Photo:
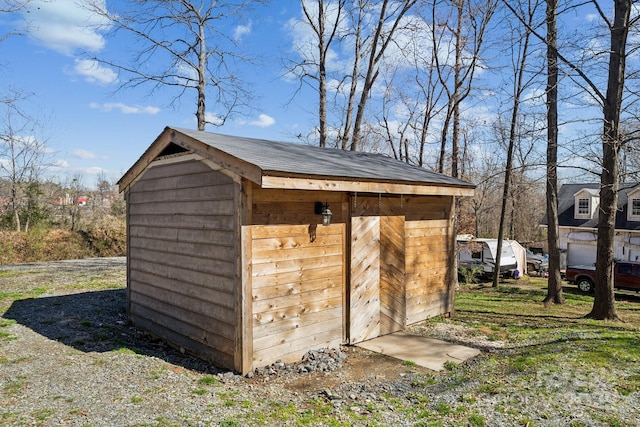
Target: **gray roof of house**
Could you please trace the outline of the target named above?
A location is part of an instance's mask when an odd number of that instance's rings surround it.
[[[168,129],[176,131],[255,166],[268,173],[322,176],[360,180],[383,181],[433,184],[447,186],[474,188],[473,184],[465,181],[434,172],[379,154],[323,148],[306,145],[226,135],[173,127]]]
[[[558,193],[558,217],[560,226],[590,228],[597,228],[598,222],[598,215],[596,214],[593,218],[587,219],[575,219],[575,194],[581,190],[585,189],[593,194],[597,195],[600,187],[600,183],[578,183],[576,184],[566,184],[562,185]],[[633,190],[637,188],[637,184],[621,184],[618,194],[618,199],[615,226],[616,229],[625,230],[640,230],[640,221],[627,221],[628,198],[628,194]],[[541,224],[548,225],[546,214]]]

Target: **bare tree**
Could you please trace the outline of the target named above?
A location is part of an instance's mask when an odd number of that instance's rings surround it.
[[[504,228],[507,212],[507,206],[510,193],[510,187],[512,178],[514,150],[518,139],[518,126],[520,118],[520,110],[524,91],[528,89],[528,84],[530,80],[525,73],[526,67],[529,62],[531,33],[527,28],[531,26],[536,17],[539,4],[537,0],[526,0],[516,5],[522,9],[522,14],[528,22],[528,26],[522,28],[523,32],[516,29],[513,35],[514,43],[512,47],[513,77],[512,81],[513,87],[511,113],[508,136],[507,153],[503,186],[503,191],[500,216],[500,224],[498,230],[498,238],[495,265],[495,273],[493,279],[493,286],[498,287],[500,266]]]
[[[439,53],[434,55],[438,78],[447,95],[447,108],[441,132],[441,147],[438,162],[438,172],[444,173],[444,164],[448,137],[450,133],[452,141],[451,160],[451,176],[459,177],[458,163],[459,157],[459,149],[461,104],[469,95],[473,87],[473,81],[477,68],[487,29],[496,7],[496,1],[452,0],[445,2],[433,1],[432,6],[432,32],[433,52]],[[443,5],[447,8],[447,13],[443,16],[439,16],[437,12]],[[445,54],[444,61],[439,58],[441,53]]]
[[[24,9],[29,4],[31,0],[0,0],[0,14],[5,13],[15,13],[20,11]],[[13,35],[17,35],[21,33],[16,30],[4,34],[0,34],[0,43]]]
[[[42,129],[42,124],[36,119],[30,116],[20,108],[20,101],[25,100],[15,95],[12,102],[2,104],[4,110],[0,116],[0,178],[6,180],[8,187],[5,197],[8,199],[13,216],[13,226],[16,231],[22,231],[20,212],[27,204],[34,189],[33,185],[37,183],[43,171],[47,166],[46,159],[47,154],[46,139],[39,135]]]
[[[547,110],[547,157],[546,190],[547,199],[546,209],[548,229],[549,273],[547,288],[547,295],[543,301],[544,305],[555,304],[561,304],[565,302],[562,291],[562,282],[560,270],[559,230],[558,207],[558,79],[559,74],[557,52],[558,48],[557,31],[557,0],[546,0],[546,20],[547,34],[546,38],[547,68],[546,102]]]
[[[101,63],[118,69],[122,88],[131,88],[149,84],[153,91],[161,87],[176,89],[175,102],[188,92],[196,94],[196,116],[198,130],[204,130],[207,124],[222,125],[230,115],[248,105],[252,94],[241,80],[237,63],[249,62],[250,58],[240,54],[237,40],[222,27],[222,23],[228,23],[236,18],[250,6],[260,2],[245,1],[241,2],[193,0],[131,0],[123,10],[107,10],[105,1],[91,1],[88,6],[91,11],[107,19],[112,25],[114,36],[123,31],[139,40],[141,48],[135,51],[130,64],[104,58],[93,58]],[[212,113],[207,111],[207,101],[216,107]]]
[[[574,81],[579,79],[584,85],[585,90],[602,106],[603,121],[602,136],[602,152],[600,182],[600,200],[598,216],[598,237],[597,241],[596,278],[597,284],[593,307],[587,317],[602,320],[619,320],[615,307],[613,266],[614,262],[613,250],[618,193],[620,178],[620,151],[625,140],[622,136],[620,127],[623,101],[625,92],[626,64],[628,53],[627,43],[630,29],[637,24],[640,17],[636,15],[632,18],[631,14],[634,2],[630,0],[614,0],[613,19],[609,18],[600,1],[590,0],[579,5],[589,4],[595,7],[597,14],[607,27],[609,42],[607,68],[606,93],[602,92],[595,80],[596,76],[591,77],[584,68],[572,61],[556,49],[557,59],[568,67]],[[526,25],[522,18],[507,1],[503,0],[504,4]],[[546,38],[530,28],[535,36],[546,43]],[[589,59],[597,59],[602,55],[596,54]]]
[[[302,1],[304,22],[311,30],[312,41],[304,46],[297,45],[299,59],[288,69],[301,81],[311,82],[318,94],[319,104],[319,145],[327,145],[329,128],[327,116],[329,93],[333,90],[335,106],[333,115],[339,123],[333,127],[338,130],[336,145],[340,148],[354,150],[361,149],[366,138],[362,135],[366,122],[365,112],[375,84],[381,73],[380,66],[385,54],[394,43],[396,34],[406,23],[404,18],[418,0],[384,1],[359,0],[352,2],[341,0],[332,1],[324,0],[317,3],[318,10],[311,10],[308,1]],[[334,63],[331,70],[328,63],[331,51],[349,52],[349,57],[338,66]],[[331,85],[327,84],[331,79]]]
[[[367,100],[369,99],[372,88],[379,74],[378,65],[389,45],[393,41],[395,32],[400,25],[404,16],[413,6],[417,0],[405,0],[394,2],[388,0],[384,0],[379,7],[379,13],[377,23],[374,29],[370,44],[368,48],[368,59],[354,121],[353,129],[351,133],[350,146],[351,151],[357,150],[360,143],[361,136],[360,136]],[[344,132],[348,132],[347,128]]]
[[[591,311],[586,317],[603,320],[619,320],[615,305],[613,282],[614,251],[613,250],[619,181],[619,167],[621,143],[620,122],[625,85],[627,50],[627,41],[630,27],[636,23],[639,18],[631,19],[632,0],[614,0],[614,15],[611,21],[598,2],[594,0],[593,3],[610,31],[610,44],[607,87],[603,105],[604,118],[602,147],[603,159],[600,188],[600,206],[599,211],[596,268],[596,280],[599,286],[595,287],[594,303]]]
[[[316,0],[317,10],[312,12],[307,1],[303,0],[301,2],[306,21],[311,28],[317,40],[317,58],[312,54],[300,64],[296,65],[303,78],[309,78],[316,81],[318,85],[318,93],[319,147],[325,147],[327,142],[327,94],[328,90],[327,85],[327,66],[328,56],[337,33],[343,16],[346,0],[340,0],[334,3],[325,4],[324,0]],[[310,72],[306,70],[312,62],[316,72]]]

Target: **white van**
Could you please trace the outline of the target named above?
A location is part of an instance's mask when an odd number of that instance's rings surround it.
[[[471,269],[477,267],[481,268],[484,275],[489,277],[493,276],[495,269],[495,260],[497,252],[498,239],[472,239],[470,240],[458,239],[458,266]],[[500,261],[500,275],[504,277],[512,277],[517,267],[517,260],[513,250],[510,244],[507,240],[503,240]]]

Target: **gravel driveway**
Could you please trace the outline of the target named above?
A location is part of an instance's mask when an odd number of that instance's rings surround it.
[[[83,426],[179,426],[310,425],[381,426],[448,425],[463,426],[554,426],[561,425],[592,426],[611,425],[590,413],[612,414],[626,426],[638,426],[637,393],[623,397],[596,378],[577,378],[569,375],[506,378],[495,390],[514,390],[506,393],[484,389],[482,372],[489,372],[491,360],[481,356],[467,362],[463,369],[438,373],[355,347],[344,347],[342,351],[346,358],[339,369],[328,372],[301,373],[294,367],[272,367],[250,378],[241,377],[179,352],[128,324],[126,316],[125,258],[105,258],[0,267],[0,425]],[[456,341],[483,349],[488,354],[501,350],[501,343],[487,340],[476,333],[467,335],[460,325],[432,323],[412,328],[410,332]],[[596,396],[584,391],[590,388],[601,391]]]
[[[244,425],[253,423],[265,425],[282,424],[316,410],[336,412],[338,420],[343,410],[345,422],[362,416],[364,426],[372,405],[385,408],[383,394],[401,394],[410,389],[412,380],[431,371],[417,367],[407,367],[400,361],[356,348],[342,348],[346,359],[339,370],[330,372],[300,373],[293,369],[245,378],[217,368],[208,363],[179,352],[128,324],[126,317],[125,276],[126,259],[122,258],[104,258],[6,266],[0,267],[0,313],[4,313],[0,319],[0,387],[2,391],[0,403],[0,425],[124,426],[129,425]],[[390,412],[382,417],[384,425],[404,425],[404,416]]]

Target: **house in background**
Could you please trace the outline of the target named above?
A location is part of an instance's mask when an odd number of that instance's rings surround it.
[[[127,203],[127,280],[128,314],[133,323],[183,349],[226,368],[244,373],[280,360],[287,362],[298,361],[309,350],[363,341],[394,332],[435,315],[452,312],[457,275],[455,265],[455,197],[473,195],[474,185],[376,154],[335,150],[167,127],[118,183]]]
[[[560,238],[559,244],[563,255],[561,265],[564,269],[567,265],[593,265],[596,260],[597,228],[599,205],[599,183],[585,183],[581,184],[563,184],[558,195],[558,210]],[[620,187],[615,225],[614,254],[615,259],[629,261],[640,261],[640,187],[636,184],[623,184]],[[543,225],[547,225],[546,216],[543,220]]]

